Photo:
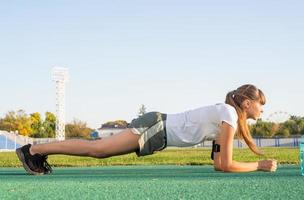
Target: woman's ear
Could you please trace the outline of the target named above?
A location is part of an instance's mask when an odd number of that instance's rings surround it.
[[[244,109],[248,109],[250,107],[251,101],[247,99],[243,101],[242,104],[242,108]]]

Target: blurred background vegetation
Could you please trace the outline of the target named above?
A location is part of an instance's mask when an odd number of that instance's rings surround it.
[[[53,113],[49,112],[45,113],[43,118],[40,113],[36,112],[34,113],[28,114],[23,110],[18,110],[16,111],[11,111],[7,112],[3,118],[0,118],[0,130],[18,132],[18,134],[35,138],[55,138],[55,131],[56,117]],[[271,138],[276,137],[298,137],[304,134],[304,117],[295,116],[291,116],[283,122],[278,123],[266,121],[260,119],[255,122],[257,123],[250,124],[250,130],[254,138],[255,137]],[[95,129],[88,127],[87,123],[80,120],[75,119],[71,122],[66,124],[66,138],[90,138],[90,135]],[[121,120],[117,120],[115,121],[111,121],[101,124],[101,127],[106,128],[118,128],[122,129],[127,127],[128,122]],[[138,117],[146,113],[146,108],[143,104],[139,110]]]

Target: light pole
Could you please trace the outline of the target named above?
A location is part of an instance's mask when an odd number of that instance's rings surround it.
[[[58,67],[54,67],[52,73],[53,81],[55,82],[56,86],[56,139],[60,141],[65,140],[65,85],[69,78],[68,75],[68,69],[66,68]]]

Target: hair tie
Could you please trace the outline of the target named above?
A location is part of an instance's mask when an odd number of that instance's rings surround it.
[[[236,94],[236,90],[233,90],[232,93],[232,98],[234,98]]]

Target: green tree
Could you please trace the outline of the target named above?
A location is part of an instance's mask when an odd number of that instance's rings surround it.
[[[0,130],[13,131],[17,131],[21,135],[39,138],[50,137],[54,137],[55,135],[55,130],[56,118],[54,114],[50,112],[46,112],[45,114],[45,118],[44,122],[41,118],[41,115],[37,112],[27,115],[25,111],[23,110],[19,110],[17,111],[10,111],[6,114],[4,118],[0,119]]]
[[[262,121],[261,119],[258,119],[256,123],[250,126],[250,130],[253,136],[266,137],[271,137],[275,134],[276,128],[276,127],[275,123]]]
[[[6,115],[1,121],[1,125],[0,125],[2,130],[11,131],[18,131],[18,133],[22,135],[27,136],[32,132],[31,125],[31,121],[30,117],[26,114],[24,110],[18,110],[17,112],[13,111],[9,111]]]
[[[26,113],[24,110],[18,110],[17,113],[17,127],[19,128],[17,128],[20,135],[29,136],[32,131],[31,126],[31,119]]]
[[[304,118],[301,118],[298,123],[300,131],[300,134],[303,135],[304,135]]]
[[[16,116],[16,112],[14,111],[8,111],[10,112],[6,113],[5,117],[0,120],[0,128],[1,130],[10,131],[8,132],[12,131],[16,131],[17,129]]]
[[[103,124],[102,123],[102,128],[120,128],[124,129],[122,128],[127,128],[128,124],[125,120],[117,120],[115,121],[110,121]]]
[[[289,121],[293,121],[294,123],[289,125],[292,133],[290,134],[294,135],[298,135],[303,133],[304,129],[304,119],[303,117],[295,116],[291,116],[289,120]]]
[[[282,128],[283,130],[288,129],[289,135],[298,135],[300,132],[297,122],[294,120],[290,120],[290,119],[288,120],[283,123],[282,124]]]
[[[284,137],[289,137],[290,135],[290,131],[287,127],[281,126],[278,131],[276,135]]]
[[[72,123],[66,124],[65,129],[65,133],[67,138],[83,138],[87,139],[90,138],[90,133],[94,130],[90,128],[89,128],[86,123],[79,120],[74,119]]]
[[[291,115],[289,119],[290,120],[292,120],[297,121],[303,119],[299,116],[293,115]]]
[[[36,112],[30,115],[31,119],[31,125],[32,131],[30,135],[30,137],[35,137],[33,138],[41,137],[41,135],[43,132],[43,128],[42,124],[43,124],[40,113]]]
[[[45,119],[43,123],[43,135],[44,137],[53,138],[55,137],[56,119],[56,117],[53,113],[49,112],[46,112],[45,115]]]

